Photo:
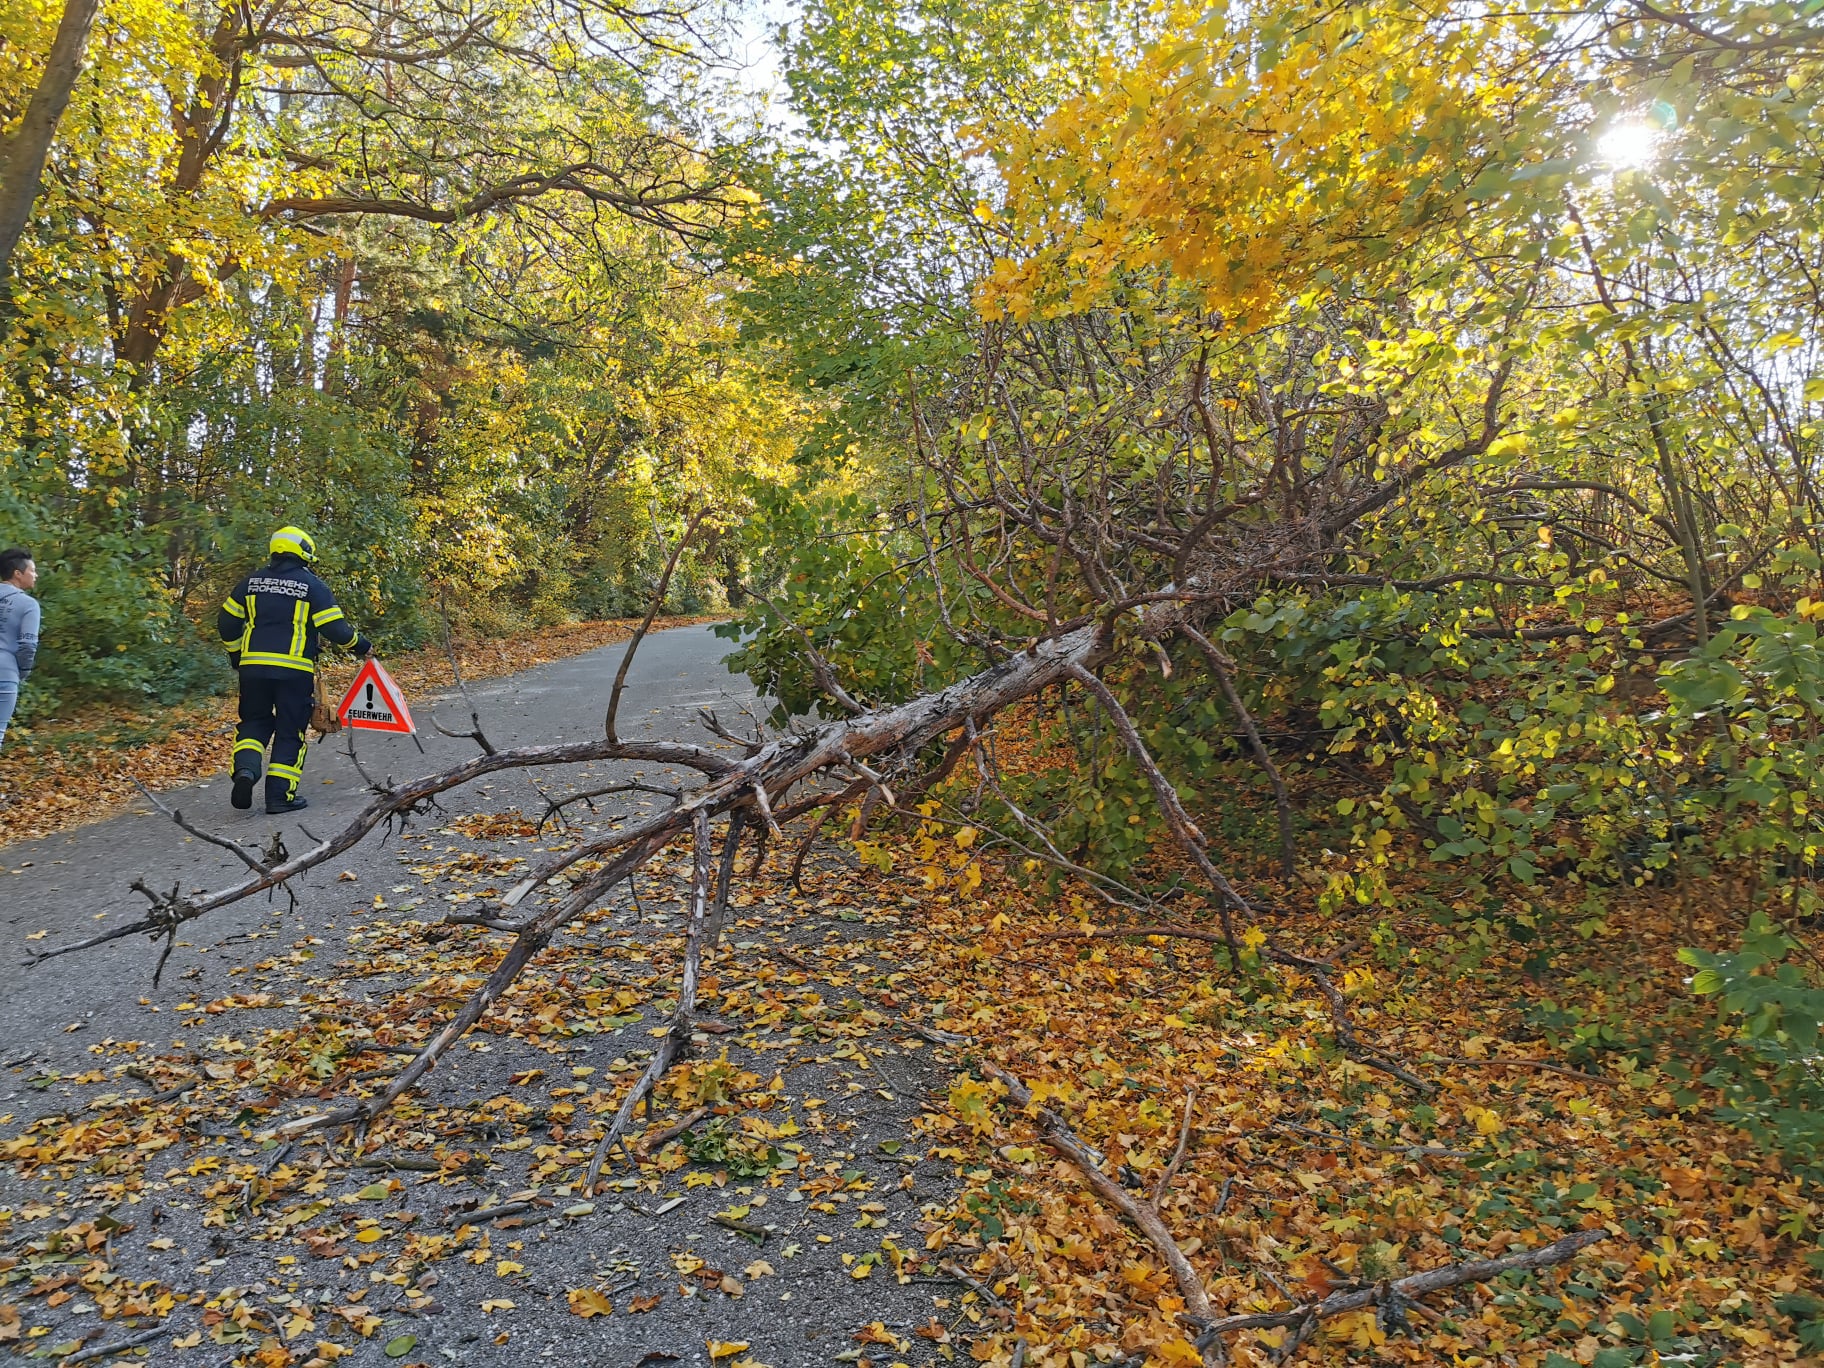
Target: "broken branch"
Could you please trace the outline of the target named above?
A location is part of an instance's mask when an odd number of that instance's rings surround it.
[[[1320,1320],[1377,1305],[1395,1307],[1429,1293],[1473,1282],[1487,1282],[1509,1271],[1538,1269],[1562,1264],[1590,1246],[1610,1236],[1604,1229],[1581,1231],[1544,1246],[1495,1259],[1447,1265],[1374,1286],[1337,1292],[1319,1301],[1303,1303],[1287,1311],[1238,1315],[1210,1321],[1195,1343],[1201,1350],[1214,1344],[1221,1335],[1238,1330],[1289,1326],[1312,1320]]]
[[[1080,1169],[1094,1191],[1138,1228],[1159,1253],[1173,1277],[1189,1315],[1203,1323],[1212,1320],[1213,1312],[1202,1280],[1152,1204],[1140,1201],[1101,1170],[1096,1156],[1062,1117],[1035,1103],[1030,1090],[1018,1078],[986,1059],[980,1064],[984,1073],[1006,1085],[1010,1099],[1017,1105],[1032,1112],[1046,1141]]]

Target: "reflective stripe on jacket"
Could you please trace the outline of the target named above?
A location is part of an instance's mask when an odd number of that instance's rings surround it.
[[[241,667],[267,667],[313,674],[320,647],[319,635],[343,647],[357,640],[357,634],[336,602],[332,590],[297,558],[282,554],[261,570],[243,579],[225,600],[218,614],[218,632],[234,663]]]

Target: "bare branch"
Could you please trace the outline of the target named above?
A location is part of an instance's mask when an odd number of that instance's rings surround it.
[[[1393,1319],[1401,1316],[1405,1306],[1430,1293],[1473,1282],[1488,1282],[1508,1272],[1539,1269],[1565,1263],[1587,1248],[1611,1236],[1605,1229],[1583,1230],[1541,1247],[1497,1258],[1448,1265],[1367,1287],[1337,1292],[1319,1301],[1303,1303],[1283,1312],[1244,1314],[1209,1321],[1196,1342],[1200,1349],[1213,1345],[1222,1335],[1240,1330],[1291,1326],[1378,1306]]]
[[[1066,1157],[1083,1173],[1093,1190],[1137,1227],[1158,1252],[1171,1273],[1189,1316],[1203,1324],[1212,1321],[1214,1313],[1203,1281],[1152,1204],[1141,1201],[1101,1170],[1099,1156],[1089,1148],[1060,1115],[1034,1103],[1030,1089],[1014,1075],[985,1058],[981,1063],[982,1072],[1006,1085],[1010,1100],[1035,1116],[1045,1141]]]
[[[698,807],[692,818],[694,864],[691,901],[682,980],[677,1004],[665,1035],[646,1070],[628,1093],[594,1151],[584,1185],[585,1195],[594,1195],[602,1167],[613,1144],[623,1136],[640,1101],[648,1097],[670,1065],[688,1053],[694,1018],[711,871],[709,815],[706,809]]]
[[[132,781],[137,789],[161,812],[171,819],[179,828],[195,838],[232,853],[257,874],[269,873],[268,867],[257,859],[240,843],[214,834],[197,827],[185,819],[180,811],[167,806],[150,788],[136,778]]]
[[[619,705],[628,672],[638,648],[660,611],[673,573],[686,544],[709,510],[705,508],[693,513],[671,551],[653,594],[646,616],[630,640],[616,673],[604,725],[605,737],[612,743],[617,741],[616,724]]]
[[[1241,725],[1258,764],[1267,775],[1274,792],[1279,835],[1281,872],[1282,878],[1291,879],[1295,872],[1295,852],[1291,800],[1284,778],[1264,742],[1254,717],[1242,700],[1234,682],[1235,661],[1188,622],[1179,624],[1178,630],[1193,642],[1205,656],[1232,711]]]
[[[1141,769],[1172,832],[1217,893],[1225,943],[1234,958],[1239,959],[1240,948],[1234,937],[1231,909],[1253,916],[1253,909],[1209,858],[1206,839],[1184,808],[1174,786],[1159,769],[1128,714],[1106,685],[1084,666],[1074,663],[1068,674],[1096,698],[1122,738],[1135,764]]]

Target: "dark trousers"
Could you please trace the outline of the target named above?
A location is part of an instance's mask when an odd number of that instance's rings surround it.
[[[307,749],[305,735],[314,704],[314,679],[301,671],[286,671],[286,677],[260,677],[245,669],[240,673],[239,720],[232,762],[234,773],[259,776],[266,747],[270,742],[272,759],[266,769],[266,800],[268,804],[288,802],[295,798]]]

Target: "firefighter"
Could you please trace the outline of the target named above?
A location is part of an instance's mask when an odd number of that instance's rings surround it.
[[[218,613],[218,631],[239,673],[239,722],[232,757],[232,806],[250,809],[266,746],[271,745],[270,764],[266,766],[265,811],[272,815],[304,809],[309,802],[297,792],[307,748],[305,734],[312,713],[319,634],[365,658],[373,647],[346,619],[330,588],[307,567],[316,559],[313,539],[298,527],[286,526],[271,535],[269,564],[240,581]]]

